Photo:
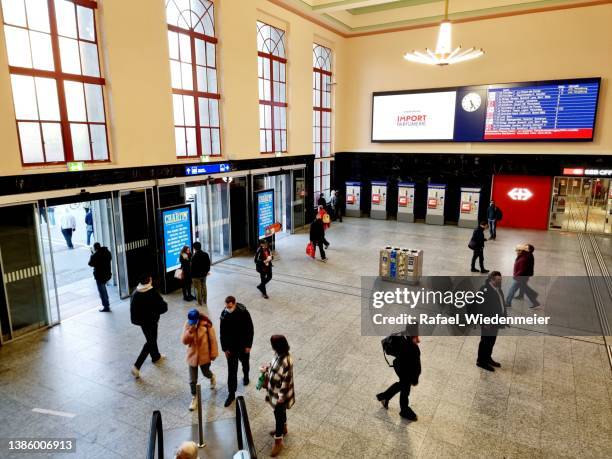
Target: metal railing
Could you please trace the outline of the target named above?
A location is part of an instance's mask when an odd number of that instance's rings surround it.
[[[152,413],[151,423],[149,441],[147,453],[147,459],[155,459],[155,447],[157,442],[157,455],[158,459],[164,459],[163,431],[162,422],[162,417],[160,411],[156,410]]]
[[[236,433],[238,445],[238,450],[240,451],[244,450],[248,452],[250,459],[256,459],[257,455],[250,427],[246,405],[243,395],[236,398]]]

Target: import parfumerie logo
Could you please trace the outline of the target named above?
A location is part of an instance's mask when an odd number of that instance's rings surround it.
[[[399,127],[427,126],[427,119],[428,115],[423,113],[419,110],[411,110],[409,111],[404,111],[400,113],[396,116],[396,125]]]

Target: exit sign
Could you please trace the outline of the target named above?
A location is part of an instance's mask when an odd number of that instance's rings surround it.
[[[72,172],[79,171],[83,171],[84,169],[84,162],[68,162],[67,165],[68,171]]]

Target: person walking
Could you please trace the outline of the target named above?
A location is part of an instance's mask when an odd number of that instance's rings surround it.
[[[94,233],[93,216],[92,212],[90,208],[85,208],[85,212],[86,212],[84,220],[86,226],[86,230],[87,244],[89,246],[91,241],[91,237],[92,237]]]
[[[140,369],[149,354],[154,364],[165,358],[165,355],[160,354],[157,343],[158,327],[158,323],[161,315],[167,312],[168,308],[167,304],[160,295],[154,288],[152,284],[152,276],[145,274],[140,277],[139,283],[131,298],[130,307],[131,322],[135,325],[140,326],[145,337],[146,341],[131,371],[135,378],[140,378]]]
[[[198,380],[198,366],[204,376],[210,380],[210,389],[216,389],[216,378],[210,369],[212,363],[218,356],[218,348],[216,336],[212,323],[208,317],[200,312],[196,309],[191,309],[188,313],[188,317],[183,328],[182,343],[187,346],[187,362],[189,367],[190,387],[192,399],[188,409],[191,411],[195,410],[197,402],[196,397],[196,387]]]
[[[319,197],[317,201],[317,206],[321,206],[324,208],[326,207],[327,203],[327,202],[323,193],[320,193]]]
[[[496,206],[494,201],[492,199],[488,208],[487,209],[487,217],[491,241],[496,239],[496,230],[497,222],[501,220],[502,216],[501,210]]]
[[[501,288],[502,284],[502,274],[498,271],[494,271],[489,274],[483,286],[479,290],[483,295],[484,300],[478,308],[483,317],[491,318],[496,317],[506,317],[506,311],[503,292]],[[501,367],[501,364],[493,360],[492,355],[499,329],[504,328],[504,325],[489,325],[481,324],[481,338],[478,349],[477,366],[491,372],[495,371],[495,368]]]
[[[195,288],[197,301],[200,306],[207,305],[207,292],[206,279],[210,272],[211,261],[208,253],[202,250],[200,242],[197,241],[193,243],[193,252],[191,260],[191,275],[193,284]]]
[[[66,207],[63,215],[60,222],[61,230],[62,234],[69,249],[74,249],[74,246],[72,240],[73,233],[76,229],[76,222],[75,218],[71,213],[68,207]]]
[[[261,239],[257,250],[254,259],[256,266],[256,270],[260,275],[260,279],[261,281],[257,288],[265,299],[270,298],[267,294],[266,284],[272,279],[272,261],[273,257],[266,240],[265,239]]]
[[[183,297],[184,301],[191,301],[195,299],[191,292],[192,282],[192,265],[191,267],[192,260],[191,251],[188,246],[184,246],[181,250],[179,257],[180,264],[181,268],[182,284],[182,289]]]
[[[326,262],[327,258],[323,247],[325,241],[325,232],[321,215],[318,213],[315,219],[310,226],[310,240],[314,246],[319,248],[320,253],[321,257],[321,261]],[[326,249],[328,245],[327,243]]]
[[[489,273],[489,271],[484,268],[484,250],[486,238],[485,237],[484,232],[488,226],[486,222],[482,221],[479,225],[473,232],[472,236],[468,244],[468,246],[473,252],[471,263],[471,272]],[[475,265],[478,258],[479,263],[480,271],[476,269]]]
[[[387,390],[376,395],[377,400],[380,401],[384,408],[388,409],[389,402],[399,391],[400,395],[400,416],[411,421],[415,421],[418,419],[416,413],[410,408],[409,403],[410,388],[417,385],[421,373],[420,350],[418,345],[420,342],[420,337],[415,334],[411,336],[411,333],[407,330],[405,334],[393,337],[396,341],[396,356],[392,364],[399,381],[391,385]]]
[[[335,218],[340,222],[342,222],[342,215],[344,202],[340,193],[340,191],[336,190],[333,195],[331,201],[331,203]]]
[[[95,280],[102,304],[102,308],[98,311],[103,312],[111,312],[110,307],[109,298],[106,286],[107,282],[112,278],[112,273],[111,266],[112,256],[107,247],[102,246],[96,241],[93,246],[93,251],[88,263],[88,265],[94,268],[93,275]]]
[[[506,296],[506,307],[511,307],[514,296],[517,291],[519,292],[518,299],[522,299],[526,294],[530,301],[532,309],[541,306],[537,299],[538,293],[528,285],[529,279],[534,273],[534,246],[530,244],[525,244],[516,246],[517,257],[514,264],[513,273],[513,282]]]
[[[253,323],[250,314],[244,305],[236,302],[236,298],[232,296],[228,296],[225,300],[225,307],[221,314],[220,321],[220,337],[221,347],[226,357],[228,365],[228,396],[224,404],[227,408],[235,399],[235,395],[237,388],[237,384],[238,362],[242,364],[244,386],[249,385],[249,361],[250,353],[253,341],[254,332]]]
[[[290,347],[285,336],[281,335],[274,335],[270,337],[271,346],[275,353],[273,360],[269,363],[260,367],[260,371],[265,374],[264,382],[264,386],[267,391],[266,400],[274,410],[275,429],[269,432],[274,438],[274,444],[270,456],[275,457],[279,455],[283,447],[283,437],[288,434],[287,427],[287,410],[291,408],[295,402],[293,371],[293,361],[289,352]]]

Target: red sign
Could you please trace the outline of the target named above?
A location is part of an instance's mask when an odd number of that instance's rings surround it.
[[[584,168],[564,168],[563,171],[563,175],[575,175],[580,176],[584,175]]]
[[[438,199],[436,198],[429,198],[428,201],[427,207],[431,209],[436,209],[438,206]]]
[[[276,233],[279,233],[282,229],[282,224],[278,222],[277,222],[270,225],[265,228],[265,237],[268,237]]]
[[[398,199],[398,205],[402,207],[407,207],[408,203],[408,197],[406,196],[399,196]]]
[[[503,219],[497,223],[499,227],[506,227],[540,229],[545,230],[548,226],[548,217],[552,186],[552,177],[543,176],[495,175],[493,179],[493,189],[492,198],[503,213]]]
[[[470,202],[462,202],[461,205],[461,212],[464,213],[470,213],[472,208],[472,206]]]
[[[372,203],[375,204],[380,204],[380,194],[372,194]]]
[[[354,204],[355,202],[355,196],[353,195],[347,195],[347,196],[346,200],[347,204]]]

